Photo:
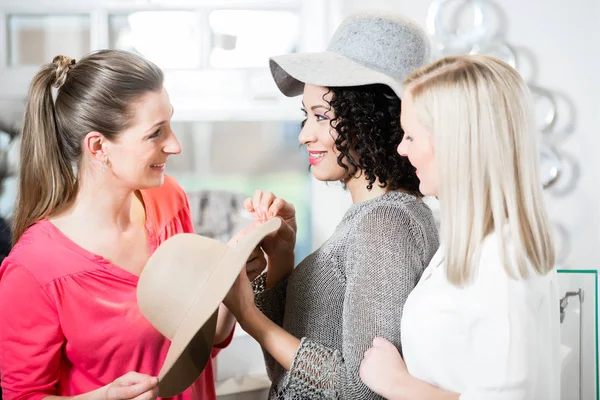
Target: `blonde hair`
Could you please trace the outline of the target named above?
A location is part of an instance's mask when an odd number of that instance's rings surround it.
[[[29,227],[40,220],[59,212],[74,201],[78,188],[74,170],[80,166],[83,139],[87,133],[96,131],[102,133],[108,140],[113,140],[133,123],[134,116],[132,106],[145,93],[160,90],[163,84],[163,73],[157,66],[135,54],[116,50],[101,50],[90,54],[78,62],[68,57],[56,56],[52,63],[44,65],[34,78],[30,86],[24,119],[20,156],[19,184],[13,226],[13,244],[15,244]],[[58,90],[54,101],[52,87]]]
[[[412,96],[419,120],[432,132],[438,170],[442,225],[441,236],[445,246],[445,262],[449,281],[458,286],[464,286],[472,280],[479,260],[479,251],[486,236],[496,232],[507,274],[515,279],[529,277],[531,266],[541,276],[554,268],[554,250],[544,203],[539,171],[538,135],[534,121],[533,102],[528,88],[518,72],[505,63],[492,57],[479,55],[463,55],[443,58],[416,71],[407,77],[405,84]],[[510,267],[509,260],[514,260],[518,268],[518,273]],[[508,240],[516,251],[509,253]]]

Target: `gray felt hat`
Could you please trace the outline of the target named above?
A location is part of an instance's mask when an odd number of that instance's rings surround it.
[[[305,83],[321,86],[332,87],[358,86],[378,83],[387,85],[401,98],[403,91],[403,81],[407,75],[430,61],[431,45],[426,33],[417,23],[403,16],[391,13],[363,12],[349,15],[335,31],[325,52],[296,53],[272,57],[269,62],[272,75],[278,87],[285,96],[292,97],[301,94]]]

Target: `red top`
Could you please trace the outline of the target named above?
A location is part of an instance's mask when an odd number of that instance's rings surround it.
[[[88,392],[108,384],[131,370],[157,377],[168,350],[170,342],[147,321],[138,308],[136,297],[137,276],[80,247],[66,237],[49,221],[43,220],[29,228],[0,267],[0,375],[4,400],[39,400],[49,395],[72,396]],[[141,191],[146,211],[146,226],[152,253],[161,242],[178,233],[194,232],[186,194],[173,178],[165,177],[165,183],[159,188]],[[212,365],[209,361],[205,370],[192,387],[174,399],[180,400],[216,400]],[[233,332],[226,341],[213,349],[213,357],[232,340]]]

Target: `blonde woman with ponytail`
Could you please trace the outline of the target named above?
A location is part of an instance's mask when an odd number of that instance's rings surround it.
[[[401,120],[405,135],[397,150],[417,168],[422,193],[438,197],[441,207],[441,246],[405,303],[402,321],[403,357],[385,339],[375,338],[361,365],[361,379],[374,391],[389,399],[534,400],[558,400],[560,396],[559,316],[554,253],[538,170],[538,136],[534,124],[532,99],[526,84],[513,68],[492,57],[469,55],[444,58],[414,72],[406,79]]]
[[[136,300],[137,278],[150,255],[159,244],[174,234],[193,231],[189,206],[184,191],[173,179],[163,175],[167,160],[182,150],[170,124],[173,109],[163,85],[163,72],[151,62],[131,53],[107,50],[92,53],[78,62],[60,55],[40,70],[31,82],[22,135],[19,188],[14,220],[14,248],[0,268],[0,373],[4,400],[55,400],[70,397],[82,400],[151,400],[157,397],[157,376],[170,343],[141,315]],[[212,366],[210,362],[203,373],[191,387],[175,399],[216,399]],[[235,320],[224,308],[220,311],[213,355],[230,341]]]

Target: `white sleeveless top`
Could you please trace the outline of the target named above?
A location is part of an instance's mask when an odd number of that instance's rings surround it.
[[[534,273],[526,280],[512,280],[505,271],[496,237],[493,233],[483,243],[479,268],[473,282],[464,288],[455,287],[447,280],[444,265],[444,248],[441,246],[405,303],[401,326],[403,355],[409,371],[413,376],[446,390],[461,393],[460,400],[560,400],[560,333],[558,284],[555,271],[541,277]]]

